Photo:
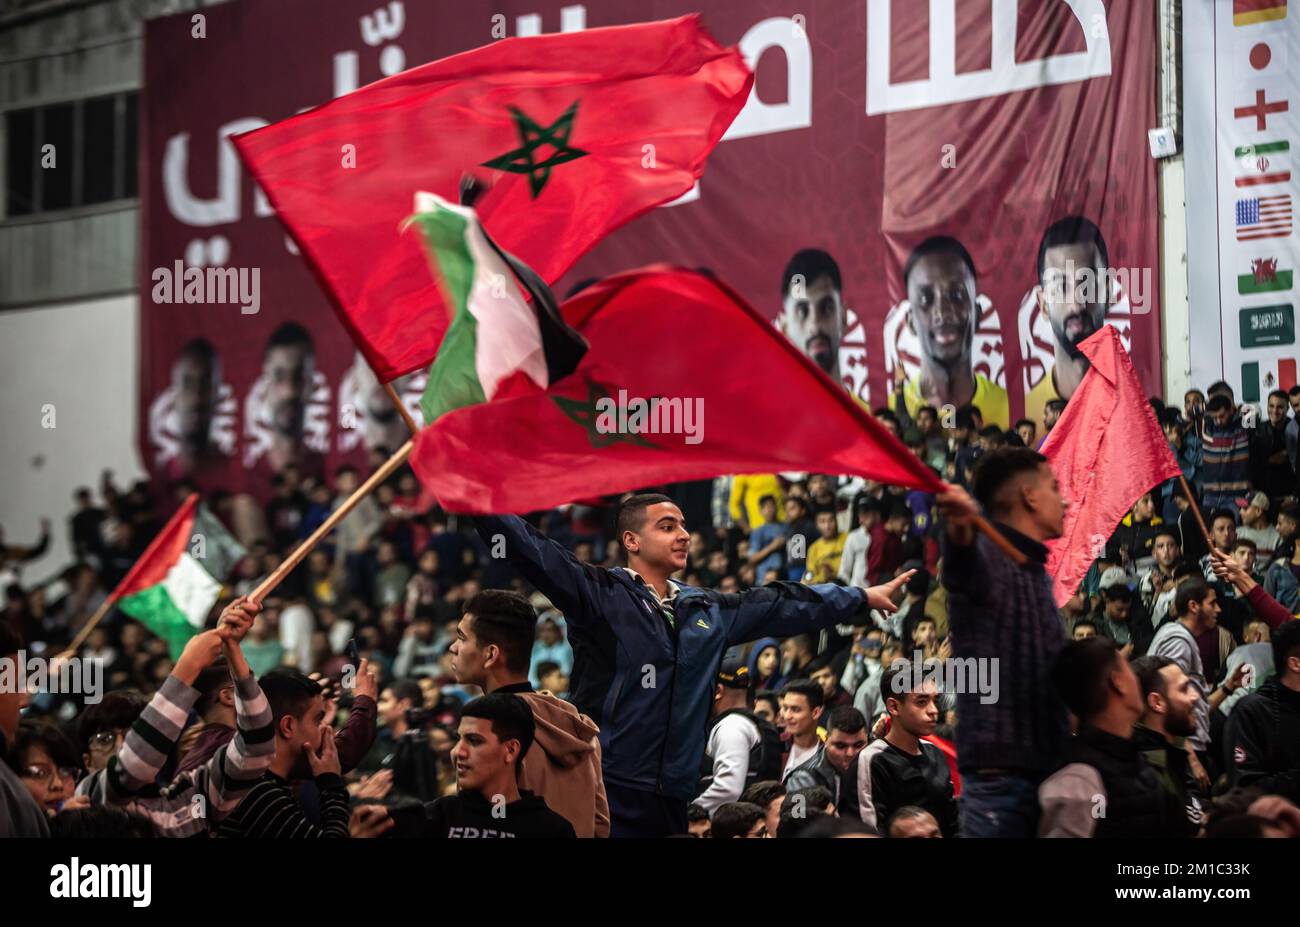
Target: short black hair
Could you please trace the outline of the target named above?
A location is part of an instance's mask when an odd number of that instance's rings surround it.
[[[1181,537],[1179,531],[1171,525],[1163,525],[1155,529],[1153,536],[1153,545],[1163,536],[1168,536],[1173,538],[1175,542],[1181,547]]]
[[[392,694],[395,701],[409,700],[414,707],[422,707],[424,699],[423,691],[416,680],[408,678],[403,678],[393,681],[387,688]]]
[[[1120,652],[1113,641],[1103,636],[1067,642],[1055,659],[1051,673],[1053,683],[1058,693],[1069,709],[1082,721],[1088,721],[1104,709],[1107,702],[1108,675],[1115,668]]]
[[[1258,547],[1255,541],[1244,537],[1239,537],[1232,546],[1233,552],[1239,548],[1247,548],[1253,553],[1258,553]]]
[[[624,532],[631,531],[637,533],[641,531],[644,524],[646,509],[653,504],[670,503],[676,504],[673,499],[666,495],[659,493],[637,493],[624,500],[618,508],[616,518],[616,532],[621,548]]]
[[[899,659],[883,671],[880,681],[880,695],[882,703],[886,703],[886,712],[888,699],[893,698],[901,703],[907,695],[912,693],[915,682],[920,678],[917,671],[917,666],[911,661],[904,659]]]
[[[779,693],[764,689],[756,692],[754,696],[754,700],[755,704],[760,701],[768,701],[773,707],[774,713],[779,713],[780,708],[779,699]]]
[[[87,707],[78,722],[77,737],[82,746],[87,746],[96,733],[108,730],[126,730],[132,726],[148,703],[148,699],[136,689],[125,689],[106,693],[98,703]]]
[[[1267,398],[1271,399],[1275,396],[1280,397],[1284,403],[1288,401],[1288,395],[1287,391],[1280,389],[1275,389],[1270,392]]]
[[[217,700],[221,691],[235,684],[227,660],[223,656],[200,672],[194,684],[194,688],[200,693],[195,706],[200,713],[211,707]]]
[[[754,804],[766,810],[772,801],[778,797],[783,797],[787,790],[781,782],[776,780],[759,780],[746,787],[740,798],[741,801]]]
[[[808,248],[798,251],[790,260],[783,271],[781,292],[783,300],[788,295],[795,275],[801,275],[806,286],[810,286],[817,279],[824,276],[829,277],[835,290],[842,293],[841,273],[836,261],[825,250]]]
[[[19,633],[10,625],[6,622],[0,621],[0,657],[15,655],[23,648],[23,640]]]
[[[724,839],[745,837],[754,825],[765,818],[766,809],[743,801],[723,803],[713,813],[710,837]]]
[[[802,695],[807,699],[811,710],[819,708],[824,704],[824,694],[821,685],[808,679],[798,679],[788,683],[781,689],[779,694],[783,698],[788,695]]]
[[[1125,583],[1116,583],[1104,589],[1102,593],[1104,598],[1110,601],[1118,601],[1131,602],[1133,598],[1133,593]]]
[[[1186,616],[1189,612],[1191,602],[1202,603],[1213,591],[1203,578],[1203,576],[1195,576],[1178,586],[1174,599],[1174,614],[1180,618]]]
[[[1050,248],[1073,244],[1092,243],[1098,252],[1100,266],[1109,267],[1108,249],[1098,226],[1086,217],[1071,215],[1056,221],[1047,228],[1040,242],[1036,266],[1038,279],[1041,280],[1045,266],[1046,251]]]
[[[1223,380],[1212,382],[1207,390],[1207,394],[1221,394],[1230,397],[1234,397],[1234,392],[1230,384]]]
[[[1045,404],[1045,409],[1055,411],[1059,415],[1065,411],[1067,404],[1067,400],[1058,398],[1056,399],[1048,400]]]
[[[965,247],[956,238],[949,236],[933,236],[926,239],[911,252],[903,268],[902,280],[905,293],[908,279],[915,265],[922,259],[933,254],[947,253],[959,257],[969,270],[973,280],[978,286],[978,276],[973,258]]]
[[[1277,629],[1272,632],[1272,647],[1275,672],[1280,676],[1286,672],[1286,661],[1292,656],[1300,652],[1300,620],[1293,620],[1284,623]]]
[[[1208,526],[1212,529],[1215,523],[1221,519],[1226,519],[1232,522],[1235,527],[1237,523],[1236,515],[1230,510],[1226,508],[1216,508],[1211,512],[1207,522]]]
[[[307,329],[299,323],[293,322],[285,322],[275,329],[267,343],[266,348],[267,355],[273,349],[283,347],[303,347],[310,353],[314,353],[314,346],[313,341]]]
[[[503,652],[506,666],[514,674],[527,674],[536,636],[537,618],[536,611],[526,598],[513,591],[489,589],[477,593],[465,603],[464,614],[473,617],[471,628],[480,646],[495,645]]]
[[[866,730],[866,721],[861,711],[851,705],[840,705],[831,711],[826,726],[828,734],[834,731],[840,731],[851,734]]]
[[[687,819],[688,823],[693,823],[704,820],[709,820],[709,815],[708,811],[697,803],[693,802],[687,806]]]
[[[894,824],[923,817],[935,818],[932,814],[925,809],[915,805],[904,805],[892,814],[885,829],[885,834],[891,836]]]
[[[471,717],[488,720],[495,736],[502,742],[515,739],[521,745],[515,767],[517,776],[522,770],[523,760],[534,740],[536,724],[532,710],[526,701],[515,694],[495,692],[471,700],[461,711],[461,718]]]
[[[1232,400],[1229,396],[1222,393],[1217,393],[1208,400],[1205,409],[1209,412],[1217,412],[1223,410],[1231,410],[1233,406]]]
[[[49,820],[50,836],[55,839],[118,838],[156,838],[152,821],[140,814],[126,811],[121,808],[104,806],[91,806],[61,811]]]
[[[1140,683],[1144,703],[1147,696],[1153,693],[1165,697],[1167,693],[1167,683],[1161,672],[1167,666],[1176,665],[1172,659],[1162,656],[1148,654],[1131,661],[1131,665]]]
[[[29,748],[42,747],[56,766],[78,769],[82,766],[81,755],[71,740],[51,720],[27,718],[20,721],[8,754],[9,763],[16,772],[21,768],[24,755]]]
[[[1023,426],[1028,426],[1034,428],[1036,433],[1037,423],[1028,418],[1023,418],[1015,422],[1014,429],[1017,430]]]
[[[824,810],[827,805],[833,804],[833,795],[824,785],[791,790],[781,804],[777,837],[784,838],[797,836],[806,827],[816,821],[829,816]],[[796,816],[796,811],[802,812]]]
[[[269,704],[273,715],[273,720],[276,726],[283,717],[289,716],[300,720],[308,710],[313,700],[323,693],[322,687],[307,675],[296,668],[282,666],[271,670],[259,679],[259,685]]]
[[[1042,465],[1047,463],[1047,458],[1034,450],[1026,448],[999,448],[983,454],[973,469],[971,477],[972,490],[976,499],[983,508],[992,514],[998,514],[1004,511],[1004,506],[998,504],[998,497],[1004,486],[1024,474],[1037,472]]]

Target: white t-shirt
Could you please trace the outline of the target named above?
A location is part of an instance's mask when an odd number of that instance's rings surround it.
[[[815,740],[811,746],[803,748],[792,742],[790,751],[782,775],[783,780],[788,776],[790,772],[812,758],[821,746],[820,740]]]

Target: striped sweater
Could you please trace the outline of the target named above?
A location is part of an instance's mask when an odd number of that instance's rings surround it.
[[[159,788],[154,781],[182,732],[199,691],[170,675],[128,732],[120,749],[105,767],[80,782],[76,793],[89,796],[93,804],[116,805],[150,819],[159,837],[186,837],[206,834],[238,805],[251,787],[260,780],[275,757],[272,711],[253,674],[235,681],[238,734],[200,767],[178,775],[169,785]]]
[[[316,776],[315,782],[320,792],[320,826],[310,822],[294,794],[291,782],[269,771],[222,824],[217,833],[219,837],[322,838],[346,838],[350,836],[349,828],[351,813],[349,793],[341,776],[332,772]]]
[[[1250,435],[1242,426],[1239,418],[1234,417],[1222,430],[1210,421],[1206,421],[1203,436],[1203,465],[1201,477],[1205,503],[1211,507],[1223,506],[1233,499],[1246,496],[1250,489]]]

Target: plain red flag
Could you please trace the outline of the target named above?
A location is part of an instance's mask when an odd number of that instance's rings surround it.
[[[489,187],[474,205],[495,242],[552,283],[601,238],[640,214],[689,192],[703,173],[706,158],[747,101],[754,77],[737,49],[719,46],[694,15],[672,20],[500,41],[402,72],[279,123],[234,137],[237,150],[318,276],[348,330],[379,378],[385,382],[432,362],[449,321],[417,233],[401,229],[414,211],[415,193],[426,190],[455,203],[462,176],[471,174]]]
[[[1180,476],[1181,472],[1116,330],[1107,324],[1079,345],[1092,365],[1040,450],[1047,457],[1057,477],[1063,498],[1069,503],[1062,537],[1049,543],[1048,572],[1055,578],[1055,599],[1060,606],[1072,596],[1095,559],[1129,509],[1144,493],[1163,481]]]
[[[726,286],[701,273],[664,267],[653,267],[609,277],[562,305],[563,318],[586,338],[590,346],[574,372],[543,391],[520,374],[491,401],[447,412],[419,434],[411,462],[418,476],[446,509],[480,514],[536,511],[584,497],[730,473],[768,473],[794,470],[858,475],[885,483],[943,492],[942,480],[836,383]],[[639,423],[636,410],[653,406],[654,411]]]

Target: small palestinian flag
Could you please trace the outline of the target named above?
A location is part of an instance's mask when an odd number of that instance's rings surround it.
[[[163,528],[111,595],[120,610],[140,622],[168,642],[172,657],[176,659],[189,639],[204,628],[210,611],[218,599],[224,581],[245,551],[216,518],[200,505],[197,495],[191,495]]]
[[[421,192],[415,196],[415,213],[407,222],[420,233],[429,262],[451,313],[446,333],[431,367],[421,406],[426,424],[455,409],[523,391],[543,390],[573,371],[586,350],[586,341],[563,321],[550,290],[538,275],[493,243],[470,206],[454,205],[433,194]],[[532,305],[524,298],[520,285],[528,291]]]

